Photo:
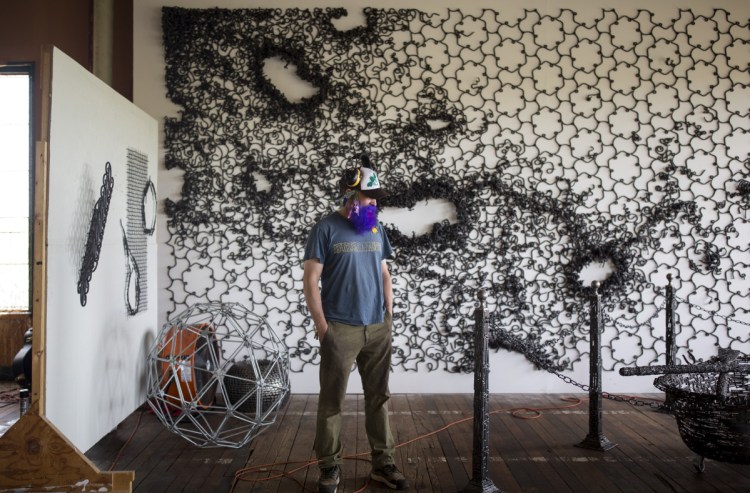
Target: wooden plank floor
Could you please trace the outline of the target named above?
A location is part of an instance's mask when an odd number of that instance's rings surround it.
[[[646,407],[604,400],[603,434],[617,446],[606,453],[575,447],[588,433],[588,408],[586,400],[577,406],[562,400],[566,395],[536,394],[491,394],[489,474],[495,485],[504,492],[609,492],[618,493],[667,492],[750,492],[750,466],[729,464],[708,460],[703,474],[694,468],[695,455],[681,441],[674,418]],[[304,467],[314,461],[313,444],[317,395],[293,395],[275,424],[243,449],[199,449],[166,429],[146,407],[134,413],[85,454],[101,469],[135,470],[134,493],[189,492],[235,493],[316,491],[317,466]],[[391,423],[397,447],[396,462],[417,492],[455,492],[464,487],[472,476],[472,394],[410,394],[391,397]],[[343,429],[347,459],[339,492],[391,491],[376,483],[368,483],[367,439],[364,431],[363,398],[360,394],[347,396]],[[513,415],[512,409],[543,408],[537,419],[522,419]],[[245,468],[265,465],[265,472],[241,475]],[[1,408],[0,424],[13,418],[8,408]],[[262,479],[276,475],[285,469],[291,478]],[[527,410],[526,418],[536,414]]]
[[[0,436],[11,427],[13,423],[19,418],[19,403],[18,392],[19,386],[14,382],[4,381],[0,381]]]

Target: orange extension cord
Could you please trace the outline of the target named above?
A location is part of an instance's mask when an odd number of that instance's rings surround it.
[[[242,468],[236,471],[230,493],[234,490],[239,481],[258,482],[263,482],[285,478],[291,479],[299,485],[303,491],[315,492],[307,488],[298,479],[291,477],[294,473],[317,464],[317,459],[307,461],[296,461],[272,463]],[[509,411],[512,416],[521,419],[539,419],[542,415],[542,411],[565,409],[576,407],[586,400],[575,397],[566,397],[560,399],[571,404],[561,406],[545,407],[522,407],[499,409],[488,413],[492,415]],[[461,423],[473,420],[473,416],[454,421],[433,431],[396,445],[399,448],[441,432],[451,427]],[[119,451],[109,468],[110,472],[112,470],[139,428],[143,414],[147,412],[147,407],[144,405],[132,432]],[[370,462],[370,458],[362,457],[370,454],[370,452],[361,452],[363,453],[343,457],[344,460],[357,460]],[[369,477],[365,484],[354,493],[360,493],[366,490],[370,483]],[[287,472],[282,466],[302,464]],[[268,475],[269,473],[274,475],[263,477],[244,477],[248,475]],[[620,396],[633,401],[636,396]],[[657,399],[645,398],[640,399],[659,401]]]
[[[235,476],[230,493],[232,492],[239,481],[258,482],[263,482],[285,478],[290,479],[298,484],[302,491],[308,491],[313,493],[317,491],[305,487],[303,483],[292,476],[295,472],[317,465],[317,459],[308,461],[296,461],[265,464],[243,468],[236,471]],[[490,412],[489,415],[510,411],[511,416],[521,419],[536,419],[542,416],[542,411],[565,409],[575,407],[581,404],[585,400],[574,397],[567,397],[560,400],[571,403],[563,406],[532,408],[528,407],[523,407],[500,409]],[[435,430],[396,445],[399,448],[441,432],[458,424],[473,420],[473,416],[457,420]],[[369,456],[370,452],[363,452],[358,454],[345,456],[343,460],[358,460],[370,462],[369,458],[362,456]],[[369,477],[365,484],[353,493],[360,493],[366,490],[370,483]],[[287,472],[282,466],[294,465],[294,464],[302,464]],[[261,477],[245,477],[249,475],[265,475],[272,474],[271,476]]]

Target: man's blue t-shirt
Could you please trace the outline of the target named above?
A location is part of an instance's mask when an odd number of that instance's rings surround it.
[[[337,211],[320,220],[312,229],[305,248],[304,260],[317,258],[323,266],[321,277],[321,294],[323,310],[326,319],[340,322],[350,325],[369,325],[383,322],[384,302],[382,268],[382,260],[391,258],[392,250],[386,235],[379,222],[375,232],[357,233],[351,222]]]

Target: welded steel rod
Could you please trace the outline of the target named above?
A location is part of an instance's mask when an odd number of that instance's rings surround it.
[[[706,373],[715,372],[720,373],[738,370],[738,365],[734,364],[712,363],[705,364],[683,365],[659,365],[640,367],[626,367],[619,370],[620,375],[625,376],[638,376],[647,375],[670,374],[701,373]]]

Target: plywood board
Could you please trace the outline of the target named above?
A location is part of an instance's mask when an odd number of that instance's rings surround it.
[[[157,143],[157,122],[95,77],[60,50],[54,50],[52,60],[47,235],[46,365],[45,414],[79,449],[86,450],[145,401],[145,366],[147,351],[156,333],[156,239],[141,227],[144,201],[133,201],[133,189],[142,190],[146,180],[156,181]],[[138,297],[134,288],[136,271],[142,289]],[[138,264],[131,258],[137,244]]]

